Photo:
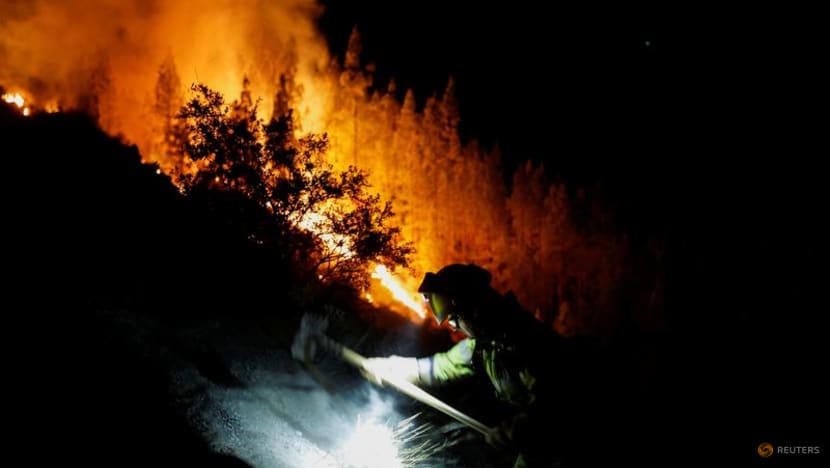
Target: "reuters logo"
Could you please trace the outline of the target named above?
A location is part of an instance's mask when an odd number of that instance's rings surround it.
[[[757,451],[760,456],[764,458],[768,458],[769,457],[773,454],[774,450],[772,444],[764,442],[759,445]]]

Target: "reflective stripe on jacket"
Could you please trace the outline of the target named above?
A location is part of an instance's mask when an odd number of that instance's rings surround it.
[[[526,368],[515,353],[511,350],[494,342],[476,349],[476,340],[472,338],[467,338],[454,345],[450,350],[432,355],[418,360],[419,376],[421,382],[426,385],[439,385],[472,376],[477,372],[474,363],[474,356],[480,356],[483,367],[493,386],[496,394],[500,399],[516,404],[530,404],[534,399],[533,390],[535,379]]]

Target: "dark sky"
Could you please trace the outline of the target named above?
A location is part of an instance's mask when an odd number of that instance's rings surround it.
[[[329,0],[321,24],[335,53],[342,54],[351,27],[357,24],[363,36],[364,60],[377,64],[377,82],[384,86],[391,74],[402,89],[412,87],[421,103],[428,93],[441,92],[449,76],[455,76],[462,115],[462,134],[490,144],[498,141],[510,159],[547,159],[549,166],[584,171],[638,170],[668,159],[721,158],[727,147],[742,146],[750,153],[790,141],[791,132],[802,130],[801,117],[808,108],[813,84],[817,83],[818,15],[809,10],[754,5],[738,6],[701,2],[627,2],[623,5],[577,2],[365,1]],[[758,148],[749,149],[746,140]]]
[[[530,149],[537,145],[521,141],[540,131],[549,132],[550,118],[557,120],[567,114],[577,113],[576,119],[593,118],[608,99],[619,99],[648,88],[652,65],[663,46],[652,20],[640,9],[609,11],[570,6],[545,5],[546,13],[537,2],[513,3],[508,7],[500,3],[478,2],[441,2],[429,0],[423,2],[403,1],[391,10],[388,2],[356,2],[331,1],[321,26],[330,33],[332,47],[339,52],[352,24],[357,24],[363,36],[365,58],[377,63],[380,83],[392,74],[402,88],[413,87],[421,103],[427,93],[442,91],[449,76],[455,77],[462,110],[464,136],[476,136],[485,141],[499,141],[511,148]]]

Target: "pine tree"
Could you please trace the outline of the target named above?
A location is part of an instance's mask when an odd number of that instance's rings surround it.
[[[460,157],[461,151],[461,145],[458,128],[461,120],[455,89],[455,80],[451,77],[448,82],[443,95],[440,106],[441,122],[441,138],[447,150],[447,156],[452,159],[456,159]]]
[[[159,68],[155,88],[155,98],[153,109],[156,132],[162,137],[155,142],[151,153],[164,159],[168,162],[175,161],[181,173],[181,161],[185,148],[186,138],[184,125],[178,114],[184,103],[184,92],[172,54],[168,54]]]
[[[86,93],[82,94],[79,99],[78,107],[93,118],[99,125],[103,129],[107,130],[111,129],[111,120],[113,117],[111,110],[108,106],[108,100],[113,91],[112,86],[112,72],[108,56],[101,54],[95,59],[95,64],[86,80],[88,84]]]

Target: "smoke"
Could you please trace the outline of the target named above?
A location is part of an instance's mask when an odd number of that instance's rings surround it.
[[[64,108],[82,108],[97,116],[103,128],[141,146],[152,136],[147,125],[160,65],[168,56],[173,58],[184,87],[198,80],[232,98],[239,95],[244,77],[250,77],[253,96],[265,99],[261,107],[266,110],[279,74],[289,66],[296,65],[298,77],[313,89],[316,75],[330,62],[327,47],[315,24],[323,9],[315,0],[187,0],[172,2],[159,0],[7,0],[0,5],[0,83],[10,90],[23,92],[32,102]],[[325,94],[318,90],[317,99]]]

